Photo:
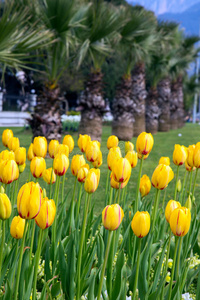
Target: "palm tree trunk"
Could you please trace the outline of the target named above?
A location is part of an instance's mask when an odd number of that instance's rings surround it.
[[[79,134],[86,134],[90,135],[91,139],[101,141],[102,129],[102,119],[103,115],[106,111],[105,110],[105,102],[103,98],[103,85],[102,81],[103,75],[100,71],[96,71],[91,73],[85,89],[83,93],[80,97],[81,117],[79,128]]]
[[[169,131],[170,129],[170,105],[171,87],[169,78],[164,78],[159,82],[157,86],[158,98],[158,105],[160,109],[160,114],[159,118],[158,131],[165,132]]]
[[[133,115],[134,109],[132,95],[132,82],[131,77],[122,76],[124,77],[121,79],[121,83],[118,87],[116,91],[116,95],[114,100],[113,103],[113,115],[114,119],[112,125],[112,134],[117,136],[120,140],[129,141],[132,139],[133,135],[133,127],[134,119]]]
[[[147,95],[145,79],[145,67],[144,63],[139,63],[141,64],[136,65],[132,73],[132,94],[134,105],[134,111],[133,116],[135,120],[134,127],[134,136],[138,136],[141,132],[145,131],[145,102]]]
[[[183,98],[183,92],[182,77],[180,76],[172,83],[171,90],[170,111],[171,129],[175,129],[180,128],[184,125],[184,117]]]
[[[158,129],[158,121],[160,110],[157,103],[158,94],[156,88],[150,88],[150,89],[147,96],[146,103],[146,132],[154,134],[157,133]]]
[[[179,76],[178,81],[178,105],[179,103],[178,110],[178,128],[182,128],[184,125],[184,113],[185,115],[184,108],[184,102],[183,85],[183,81],[182,76]]]

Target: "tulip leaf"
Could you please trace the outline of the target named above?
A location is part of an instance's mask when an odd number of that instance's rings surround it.
[[[27,278],[28,278],[28,276],[27,272],[29,268],[29,251],[25,251],[23,255],[22,266],[21,265],[20,281],[21,284],[19,286],[19,299],[25,299],[24,296],[24,288],[26,289],[25,283],[26,284],[28,284],[26,280],[24,279]]]
[[[10,300],[11,299],[12,291],[9,281],[8,279],[6,282],[6,286],[5,291],[6,291],[3,298],[5,300]]]
[[[28,277],[26,278],[29,278],[27,288],[26,286],[26,291],[24,297],[24,299],[30,299],[31,292],[32,288],[33,278],[34,273],[34,269],[31,264],[29,267]]]
[[[99,234],[97,240],[97,251],[98,263],[98,267],[99,267],[103,264],[104,256],[104,242],[102,237],[101,234]]]
[[[8,267],[11,263],[12,266],[13,255],[17,246],[17,244],[16,242],[16,247],[13,247],[10,252],[6,259],[5,258],[4,262],[2,266],[1,275],[0,281],[0,285],[1,287],[6,273],[8,269]]]
[[[125,252],[121,251],[120,252],[118,255],[116,265],[116,276],[114,282],[113,281],[112,298],[110,299],[114,300],[117,299],[118,296],[120,292],[122,280],[122,270],[124,263],[124,253]]]
[[[187,274],[186,286],[186,290],[188,290],[188,289],[191,284],[193,280],[197,275],[199,271],[198,269],[194,268],[191,269],[190,268]]]
[[[61,290],[60,282],[57,282],[53,284],[51,288],[51,294],[53,298],[55,298],[60,294]]]
[[[62,243],[60,243],[59,246],[59,267],[61,282],[63,291],[67,298],[67,283],[68,285],[67,276],[67,263],[66,263],[64,251]]]
[[[74,279],[76,271],[76,257],[75,248],[75,244],[73,244],[72,247],[72,252],[71,252],[72,254],[70,260],[70,264],[69,268],[70,272],[70,286],[69,293],[70,299],[74,299],[75,293],[75,284]]]
[[[159,284],[155,292],[154,292],[149,295],[148,300],[152,300],[159,299],[159,296],[162,290],[163,285],[165,284],[166,277],[165,273],[160,279]]]
[[[94,262],[94,259],[96,251],[96,239],[97,241],[96,237],[91,247],[87,250],[87,256],[89,257],[86,257],[85,262],[83,266],[83,269],[81,277],[81,281],[85,279],[89,274],[91,270],[92,266]]]
[[[41,294],[40,299],[41,300],[46,300],[46,289],[47,283],[44,284]]]
[[[198,268],[198,272],[199,276],[198,274],[197,288],[196,295],[196,299],[200,299],[200,263]]]
[[[95,277],[95,269],[92,269],[90,277],[88,292],[88,299],[93,300],[95,300],[94,295],[95,279],[96,275]]]
[[[95,236],[96,234],[96,232],[100,223],[102,218],[102,214],[100,214],[96,219],[92,227],[92,236]]]
[[[122,279],[120,292],[118,298],[118,300],[126,300],[127,286],[127,269],[125,265],[124,265],[122,269]]]

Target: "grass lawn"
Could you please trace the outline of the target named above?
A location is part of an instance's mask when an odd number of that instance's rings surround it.
[[[183,128],[165,133],[160,132],[154,135],[154,145],[151,153],[148,158],[144,161],[142,173],[147,175],[151,178],[153,172],[158,163],[161,156],[169,156],[171,161],[171,167],[175,173],[177,168],[172,161],[172,157],[175,144],[185,145],[186,147],[192,144],[195,144],[200,141],[200,126],[197,124],[191,124],[187,123]],[[93,195],[92,200],[95,201],[95,212],[100,213],[104,206],[107,169],[107,157],[108,151],[106,145],[107,139],[111,132],[111,126],[104,126],[103,131],[101,149],[103,156],[103,164],[100,168],[101,172],[101,177],[99,186],[97,192]],[[27,148],[27,151],[32,139],[31,131],[20,128],[11,128],[13,131],[15,136],[20,139],[20,145]],[[129,196],[130,201],[135,200],[135,189],[137,182],[139,168],[139,164],[133,169],[130,181],[128,186],[130,198]],[[71,173],[70,168],[69,168],[66,174],[65,195],[69,194],[66,201],[70,202],[75,178]],[[167,190],[166,201],[173,199],[175,180],[173,180],[169,185]],[[20,186],[24,184],[28,179],[30,162],[27,159],[27,165],[25,171],[21,175]],[[81,154],[81,153],[77,145],[78,133],[71,133],[75,141],[75,148],[69,157],[70,161],[74,154]],[[179,178],[183,179],[185,170],[184,166],[180,166]],[[198,177],[197,180],[197,184],[195,192],[195,196],[198,197],[200,189]],[[124,142],[120,140],[119,145],[122,151],[122,155],[124,155]],[[49,158],[45,160],[49,168],[52,164],[52,159]],[[148,197],[150,199],[154,196],[155,190],[153,187]],[[42,187],[46,187],[46,183],[41,179],[39,181]],[[1,142],[0,147],[0,151],[5,149]],[[0,133],[2,136],[2,133],[5,128],[0,128]],[[136,145],[136,137],[131,140]]]

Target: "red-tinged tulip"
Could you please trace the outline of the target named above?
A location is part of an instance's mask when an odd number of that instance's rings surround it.
[[[170,200],[167,204],[165,211],[165,217],[168,223],[170,222],[170,218],[172,213],[176,208],[180,208],[181,206],[181,205],[178,201],[172,200]]]
[[[53,167],[55,174],[59,176],[63,176],[66,173],[69,166],[69,161],[68,157],[64,154],[61,153],[61,154],[58,153],[54,159],[53,163]]]
[[[85,180],[84,187],[85,191],[88,193],[94,193],[98,187],[100,176],[100,170],[98,169],[93,169],[93,168],[89,170],[87,176]]]
[[[174,172],[172,170],[170,166],[167,166],[163,164],[159,164],[154,171],[154,172],[151,179],[152,185],[156,188],[162,190],[167,187],[169,183],[174,177]]]
[[[93,162],[97,160],[99,155],[100,149],[99,143],[96,141],[90,141],[87,145],[85,153],[86,155],[86,159],[91,162]]]
[[[130,177],[128,178],[127,179],[125,182],[120,183],[114,180],[112,172],[111,173],[110,179],[111,177],[110,182],[110,184],[112,188],[119,189],[119,188],[122,189],[128,184]]]
[[[170,227],[174,235],[179,236],[184,236],[188,233],[190,226],[191,218],[191,214],[189,209],[184,207],[178,207],[180,208],[176,208],[172,213],[170,219]]]
[[[12,151],[7,150],[3,150],[0,154],[0,161],[1,159],[4,160],[15,160],[15,153]]]
[[[194,152],[193,162],[193,166],[197,168],[200,168],[200,142],[198,142],[195,147]]]
[[[122,157],[120,148],[118,147],[112,147],[114,148],[110,148],[107,158],[107,163],[109,170],[112,170],[112,167],[115,161],[116,160]]]
[[[183,146],[176,144],[174,147],[173,157],[173,161],[175,165],[179,166],[185,163],[185,162],[187,158],[188,153],[188,149],[184,146]]]
[[[37,136],[39,137],[35,137],[33,143],[33,150],[34,156],[45,158],[47,151],[47,141],[45,137]]]
[[[100,150],[99,153],[98,157],[96,161],[92,162],[93,167],[98,168],[102,165],[103,161],[102,157],[102,153]]]
[[[66,135],[63,140],[63,144],[68,146],[69,148],[69,153],[71,153],[73,151],[74,147],[74,141],[71,135]]]
[[[19,216],[15,216],[12,221],[11,224],[10,229],[10,233],[13,238],[17,239],[21,239],[23,237],[25,225],[25,219],[23,219]]]
[[[123,219],[124,215],[123,209],[117,204],[112,204],[114,205],[110,205],[106,206],[102,212],[102,222],[104,227],[108,230],[113,231],[117,230],[121,223]]]
[[[189,145],[188,150],[188,154],[185,164],[186,162],[188,166],[193,167],[194,165],[194,155],[195,145]]]
[[[26,161],[26,148],[22,147],[20,147],[16,149],[14,153],[15,153],[15,160],[18,165],[23,165]]]
[[[58,153],[61,154],[65,154],[68,158],[69,156],[69,147],[67,146],[68,145],[60,144],[58,148]]]
[[[135,168],[137,164],[138,160],[138,156],[136,152],[134,151],[128,151],[125,157],[129,162],[131,166],[131,168]]]
[[[36,223],[41,229],[45,229],[51,226],[53,223],[55,217],[56,211],[56,206],[54,200],[50,199],[49,199],[46,197],[42,199],[40,211],[38,215],[36,216],[35,221]]]
[[[8,142],[8,146],[9,150],[11,150],[15,152],[16,149],[20,147],[20,143],[18,138],[17,137],[14,137],[10,138]]]
[[[5,184],[9,184],[18,179],[19,175],[19,170],[17,165],[15,161],[13,160],[2,160],[0,164],[0,181],[4,183]]]
[[[59,144],[58,140],[51,140],[48,147],[49,156],[52,158],[56,158],[55,157],[58,152]]]
[[[13,131],[9,129],[5,129],[2,134],[2,142],[5,147],[8,147],[9,140],[13,137]]]
[[[131,223],[131,227],[134,233],[138,238],[142,238],[146,236],[149,232],[150,228],[150,216],[148,212],[147,211],[143,211],[141,212],[137,211],[134,216]]]
[[[185,167],[188,172],[194,171],[196,168],[194,167],[190,167],[187,162],[187,159],[185,162]]]
[[[12,208],[11,203],[8,197],[5,193],[0,193],[0,218],[1,220],[5,220],[9,218],[11,214]]]
[[[135,150],[134,149],[134,144],[129,141],[128,141],[126,142],[125,143],[125,154],[127,154],[127,152]]]
[[[170,165],[170,158],[168,157],[161,157],[159,161],[159,164],[164,164],[168,166]]]
[[[138,155],[138,159],[142,159],[142,157],[144,161],[145,160],[148,158],[149,154],[145,155],[139,154],[141,153],[137,153]]]
[[[43,172],[45,171],[46,167],[46,163],[43,157],[34,157],[31,161],[30,165],[30,169],[32,174],[35,178],[39,178],[43,176]]]
[[[42,191],[39,184],[37,183],[32,182],[28,182],[21,187],[18,194],[17,201],[17,206],[18,212],[20,216],[21,217],[25,219],[31,219],[35,218],[38,214],[40,210],[41,204],[42,195]]]
[[[113,135],[112,135],[108,137],[107,144],[107,148],[109,149],[113,147],[117,147],[119,142],[119,140],[117,136]]]
[[[151,133],[142,132],[138,137],[137,140],[136,144],[136,148],[137,152],[143,155],[146,155],[150,153],[152,149],[154,142],[154,141],[153,137]]]
[[[77,155],[79,154],[75,155],[74,155],[71,162],[71,171],[74,176],[77,176],[79,169],[85,165],[86,164],[85,159],[83,155]]]
[[[129,177],[130,179],[131,171],[131,166],[129,162],[126,158],[120,158],[114,162],[112,169],[113,177],[115,181],[120,182],[125,182]]]
[[[145,173],[141,178],[140,181],[140,185],[139,189],[141,194],[141,197],[143,197],[149,194],[149,193],[151,189],[151,182],[149,178]]]
[[[47,168],[49,169],[45,169],[43,173],[43,177],[44,181],[48,183],[49,185],[50,183],[54,184],[56,180],[56,176],[55,173],[52,168]],[[52,173],[53,171],[53,175]]]
[[[27,157],[30,162],[34,157],[33,148],[33,143],[31,143],[28,150]]]
[[[89,166],[87,165],[85,165],[78,170],[77,178],[79,182],[84,183],[87,176],[89,170]]]
[[[91,140],[91,137],[88,135],[83,135],[79,134],[78,145],[78,146],[81,151],[81,152],[85,152],[87,145]]]

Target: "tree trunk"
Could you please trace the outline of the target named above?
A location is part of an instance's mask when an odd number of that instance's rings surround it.
[[[141,132],[145,131],[145,102],[147,95],[147,93],[145,83],[145,67],[144,63],[139,63],[141,64],[136,65],[132,73],[132,97],[134,104],[134,111],[133,116],[135,120],[134,127],[134,136],[138,136]]]
[[[183,80],[181,75],[178,79],[179,84],[178,85],[178,128],[182,128],[184,125],[184,114],[185,116],[184,107],[184,102],[183,85]]]
[[[170,129],[170,105],[171,87],[169,78],[165,78],[159,82],[157,87],[158,97],[158,106],[160,110],[159,122],[158,127],[158,131],[165,132],[169,131]]]
[[[158,120],[160,112],[157,102],[158,95],[157,90],[156,88],[150,88],[150,89],[147,96],[146,103],[146,132],[154,134],[157,133],[158,129]]]
[[[133,115],[134,111],[134,106],[132,96],[132,82],[131,78],[128,78],[124,76],[121,80],[121,84],[117,87],[116,94],[115,98],[113,102],[113,117],[112,130],[112,134],[117,136],[120,140],[129,141],[132,139],[133,135],[133,127],[134,119]]]
[[[175,129],[180,128],[184,125],[184,117],[183,98],[183,94],[182,77],[180,76],[172,83],[171,90],[170,112],[171,128],[171,129]]]
[[[32,118],[29,122],[32,129],[33,137],[40,136],[45,136],[49,142],[52,138],[61,141],[62,125],[61,120],[61,116],[66,110],[63,111],[62,105],[64,101],[67,105],[67,101],[63,97],[59,97],[60,90],[58,86],[51,88],[46,85],[39,95],[37,99],[37,105],[33,114],[32,113]]]

